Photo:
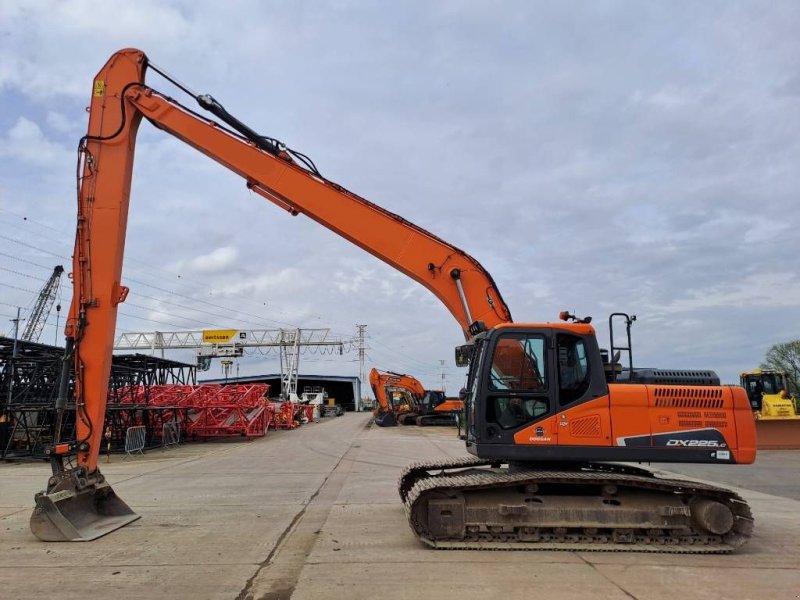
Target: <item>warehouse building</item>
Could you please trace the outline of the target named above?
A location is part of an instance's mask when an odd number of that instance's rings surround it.
[[[329,399],[335,399],[336,404],[342,405],[348,411],[361,411],[361,388],[359,378],[355,376],[313,375],[298,375],[298,382],[297,389],[299,394],[319,388],[327,392]],[[281,379],[280,373],[261,375],[221,378],[204,380],[198,383],[230,384],[265,383],[270,384],[270,396],[276,396],[280,393]]]

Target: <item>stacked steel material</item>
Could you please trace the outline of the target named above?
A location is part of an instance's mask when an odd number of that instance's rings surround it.
[[[106,417],[106,427],[110,428],[112,447],[118,449],[123,445],[127,430],[131,427],[142,426],[147,427],[147,447],[163,446],[165,426],[172,431],[177,431],[180,438],[185,433],[188,420],[188,409],[181,401],[198,386],[178,384],[166,384],[164,385],[134,385],[117,388],[117,397],[123,399],[124,405],[109,404]],[[124,406],[125,410],[117,410]]]
[[[196,438],[241,436],[250,438],[264,436],[273,419],[274,408],[266,398],[269,388],[267,384],[233,385],[204,384],[195,386],[189,385],[173,385],[151,386],[146,389],[141,386],[125,389],[126,398],[132,403],[158,407],[166,411],[174,411],[174,420],[180,423],[186,437]]]
[[[180,424],[184,437],[199,438],[243,436],[248,438],[264,436],[268,428],[279,429],[294,429],[302,424],[314,421],[314,405],[282,401],[271,402],[267,398],[270,385],[260,384],[224,385],[219,384],[130,386],[119,391],[129,405],[139,405],[160,408],[166,417]]]
[[[55,438],[56,409],[54,405],[60,382],[64,348],[20,340],[15,344],[13,339],[0,337],[0,414],[0,458],[48,457],[47,449]],[[110,441],[113,452],[123,449],[126,432],[130,427],[142,426],[146,428],[147,447],[160,446],[165,425],[173,428],[176,422],[182,425],[185,411],[162,408],[149,402],[150,390],[154,387],[175,387],[162,385],[194,383],[197,371],[193,365],[146,355],[134,354],[114,357],[110,374],[104,432],[110,430],[111,438],[104,437],[103,446],[105,451]],[[67,390],[68,394],[67,411],[62,422],[61,439],[75,439],[75,414],[72,393],[74,385],[70,380]]]
[[[274,427],[277,429],[293,429],[301,425],[301,423],[298,417],[298,405],[293,403],[290,401],[284,401],[282,402],[273,402],[272,405],[275,411]]]
[[[311,404],[304,404],[299,406],[302,411],[302,415],[304,419],[304,422],[314,422],[314,412],[315,406]]]
[[[199,385],[186,400],[186,405],[190,408],[187,434],[193,437],[219,437],[242,436],[247,438],[264,436],[274,417],[274,410],[272,405],[266,398],[269,388],[268,384],[232,385],[212,385]]]

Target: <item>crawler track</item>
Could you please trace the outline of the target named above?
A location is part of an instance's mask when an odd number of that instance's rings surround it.
[[[659,478],[646,469],[607,463],[587,463],[575,465],[529,465],[519,468],[501,468],[501,463],[470,457],[411,464],[403,471],[399,483],[399,490],[412,529],[425,544],[438,549],[625,551],[681,553],[729,553],[746,543],[752,533],[753,520],[749,506],[740,496],[724,488],[690,481]]]

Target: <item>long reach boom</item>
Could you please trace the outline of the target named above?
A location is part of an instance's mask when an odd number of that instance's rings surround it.
[[[66,407],[70,364],[74,370],[77,441],[64,443],[58,439],[51,452],[54,473],[48,485],[48,494],[40,495],[32,526],[36,535],[48,536],[49,520],[39,518],[55,511],[47,496],[55,491],[90,490],[99,485],[108,493],[108,506],[121,504],[117,511],[127,511],[99,474],[97,467],[102,435],[118,305],[124,301],[129,291],[121,281],[136,136],[142,117],[244,178],[248,188],[294,215],[304,214],[432,290],[454,317],[468,339],[470,324],[479,320],[489,327],[512,320],[510,312],[491,277],[475,258],[422,228],[324,178],[311,161],[270,138],[258,134],[231,115],[209,95],[197,95],[175,82],[204,108],[224,121],[226,126],[202,116],[145,84],[148,58],[141,50],[125,49],[114,54],[94,79],[87,134],[79,144],[78,215],[72,274],[74,290],[66,327],[67,349],[58,406],[62,414]],[[77,469],[64,469],[63,458],[76,454]],[[102,535],[106,529],[94,527],[90,535]],[[112,531],[117,525],[106,519]]]

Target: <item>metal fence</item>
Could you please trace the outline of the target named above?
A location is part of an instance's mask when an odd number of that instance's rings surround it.
[[[130,427],[126,430],[125,445],[125,449],[126,457],[131,456],[136,453],[142,454],[146,443],[146,426],[133,426],[135,427]]]
[[[180,422],[176,421],[170,421],[163,424],[162,431],[162,447],[167,447],[179,444],[181,435]]]

